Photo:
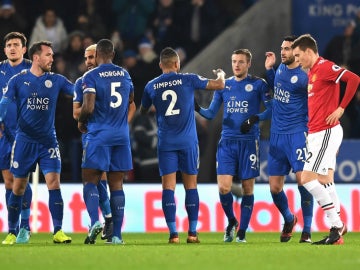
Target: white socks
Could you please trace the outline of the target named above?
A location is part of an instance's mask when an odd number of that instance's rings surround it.
[[[314,198],[325,212],[330,221],[331,225],[336,227],[341,228],[343,225],[342,221],[341,221],[334,204],[332,199],[329,193],[321,183],[316,179],[302,185],[313,195]]]
[[[335,187],[335,183],[328,183],[324,185],[325,188],[329,194],[335,206],[336,212],[337,210],[338,215],[340,215],[340,201]]]

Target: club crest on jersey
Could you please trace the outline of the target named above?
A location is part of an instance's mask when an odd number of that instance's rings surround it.
[[[247,84],[246,86],[245,84],[245,89],[247,92],[251,92],[253,89],[253,85],[251,84]]]
[[[290,80],[292,84],[293,82],[293,84],[296,83],[298,81],[298,77],[299,76],[296,75],[292,76]]]
[[[315,82],[317,78],[316,74],[314,74],[311,78],[311,82]]]
[[[340,70],[341,68],[341,67],[337,65],[333,65],[332,68],[333,72],[334,70],[335,72]]]
[[[45,86],[48,88],[51,88],[52,86],[52,82],[50,80],[46,80],[45,82]]]

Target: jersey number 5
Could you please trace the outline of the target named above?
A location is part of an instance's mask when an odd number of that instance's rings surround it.
[[[110,105],[112,108],[116,108],[120,106],[122,103],[122,97],[120,93],[115,90],[120,87],[121,87],[121,82],[112,82],[111,85],[111,97],[115,97],[116,98],[116,102],[111,101],[110,104]]]

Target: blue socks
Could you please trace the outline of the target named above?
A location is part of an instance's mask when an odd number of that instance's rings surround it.
[[[198,190],[196,189],[188,189],[186,190],[185,191],[185,206],[188,216],[189,224],[189,228],[188,232],[193,235],[196,235],[196,231],[198,219],[199,209],[199,199]]]
[[[17,235],[17,232],[19,224],[19,218],[21,210],[22,200],[23,196],[18,196],[14,194],[11,191],[8,202],[8,221],[9,233],[11,233]]]
[[[311,233],[311,227],[313,215],[313,196],[308,192],[306,188],[302,186],[298,186],[301,198],[301,206],[303,215],[304,223],[303,232]]]
[[[22,204],[21,217],[20,228],[24,228],[30,231],[30,226],[29,222],[30,216],[30,209],[32,198],[32,191],[31,187],[29,183],[28,182],[23,196]]]
[[[233,209],[233,196],[231,192],[230,192],[226,194],[221,194],[219,193],[220,200],[221,204],[226,216],[227,216],[228,220],[231,220],[235,218],[234,212]]]
[[[164,189],[162,192],[162,207],[166,222],[169,229],[170,235],[172,235],[177,234],[176,223],[176,207],[174,195],[174,190]]]
[[[120,238],[118,239],[122,239],[121,233],[121,229],[123,222],[124,215],[125,199],[125,195],[123,190],[115,190],[117,191],[112,191],[110,194],[110,202],[112,214],[113,224],[113,236],[116,236]]]
[[[12,192],[12,190],[10,189],[6,189],[5,194],[6,205],[8,208],[9,199]]]
[[[54,234],[62,228],[63,212],[63,201],[60,189],[57,189],[53,190],[49,190],[49,208],[52,218],[54,229]]]
[[[274,203],[279,210],[283,217],[285,222],[292,222],[293,220],[293,215],[290,210],[288,206],[288,200],[283,190],[280,193],[276,194],[271,193],[272,198]]]
[[[99,197],[99,205],[102,212],[104,218],[107,217],[111,217],[111,212],[110,203],[107,190],[106,180],[100,180],[97,186]],[[105,183],[105,184],[103,183],[104,181]]]
[[[93,226],[99,219],[98,209],[99,207],[99,194],[98,189],[96,185],[92,183],[86,183],[83,188],[83,198],[86,205],[87,210],[91,220],[91,226]]]
[[[30,231],[29,217],[30,219],[30,209],[32,198],[32,191],[31,187],[29,183],[28,182],[22,199],[21,206],[21,219],[20,228],[25,228]],[[8,208],[9,204],[10,195],[12,194],[12,190],[10,189],[6,189],[5,196],[7,208]],[[16,232],[18,232],[18,228],[17,227]],[[15,222],[18,223],[18,222],[19,221]]]
[[[166,222],[170,232],[170,236],[177,235],[178,233],[176,227],[176,207],[174,195],[174,190],[164,189],[162,193],[162,207]],[[199,206],[199,197],[197,189],[186,189],[185,192],[185,206],[188,216],[189,226],[188,233],[196,235],[197,224],[198,220]]]
[[[242,230],[246,231],[246,230],[248,227],[252,213],[254,204],[254,196],[253,194],[251,195],[245,195],[242,197],[241,208],[241,214],[240,225],[239,229]]]

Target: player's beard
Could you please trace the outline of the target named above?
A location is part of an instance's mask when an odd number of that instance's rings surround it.
[[[288,65],[292,65],[290,64],[294,63],[295,59],[295,57],[291,57],[289,58],[281,63],[284,63],[282,64]]]
[[[45,72],[50,72],[51,70],[52,64],[48,64],[48,65],[41,66],[42,71]]]

